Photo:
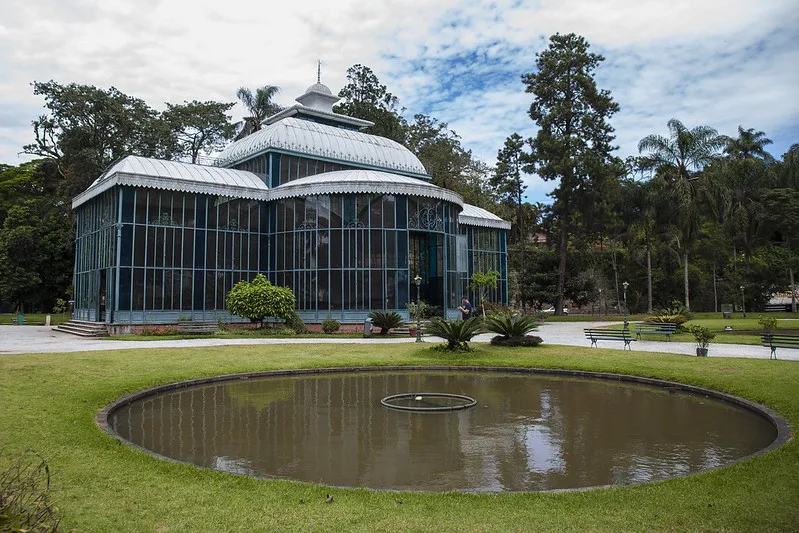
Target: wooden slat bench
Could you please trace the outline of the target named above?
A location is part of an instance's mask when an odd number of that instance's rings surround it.
[[[601,340],[624,341],[624,348],[631,349],[631,342],[636,340],[631,334],[630,330],[619,330],[597,329],[584,329],[585,335],[591,342],[591,347],[597,347],[597,341]]]
[[[180,334],[194,335],[197,334],[215,334],[220,330],[217,322],[187,322],[178,324],[177,331]]]
[[[776,349],[780,348],[799,349],[799,335],[777,334],[767,333],[765,334],[761,334],[761,339],[763,346],[771,348],[770,358],[776,359]]]
[[[639,340],[640,340],[642,334],[645,335],[665,335],[670,342],[670,336],[676,333],[677,324],[672,323],[652,322],[641,322],[635,324],[633,331]]]

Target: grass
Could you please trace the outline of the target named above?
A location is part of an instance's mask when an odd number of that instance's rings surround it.
[[[48,460],[53,478],[53,498],[64,517],[63,526],[72,531],[198,531],[526,531],[796,531],[799,527],[799,443],[796,438],[775,452],[726,468],[689,477],[639,486],[570,493],[493,494],[402,494],[354,489],[335,489],[304,483],[253,479],[162,461],[119,443],[96,428],[94,417],[104,405],[128,393],[159,384],[216,374],[283,368],[366,365],[439,364],[571,368],[651,376],[710,387],[761,402],[782,414],[794,428],[799,427],[799,364],[788,361],[690,357],[615,350],[549,346],[521,350],[480,345],[474,352],[452,356],[410,343],[395,345],[324,345],[237,346],[172,349],[129,350],[60,354],[0,355],[0,446],[6,459],[33,447]],[[326,492],[335,495],[334,504],[324,504]]]
[[[685,325],[696,324],[709,328],[717,334],[711,343],[728,344],[761,345],[762,326],[758,322],[757,316],[744,318],[741,316],[729,319],[718,318],[717,314],[704,313],[697,314],[695,318],[685,323]],[[791,313],[774,313],[777,323],[777,333],[799,335],[799,318],[791,317]],[[687,332],[672,335],[670,340],[681,342],[694,342],[693,335]],[[668,342],[664,335],[642,335],[642,339],[656,341]],[[621,330],[624,324],[615,323],[607,328]],[[632,330],[634,328],[634,323],[638,320],[630,320]],[[724,327],[731,327],[732,331],[726,331]],[[787,315],[786,319],[779,315]]]
[[[40,313],[24,313],[24,325],[37,325],[44,326],[46,314]],[[51,319],[51,325],[54,326],[66,322],[71,318],[70,313],[50,313]],[[17,324],[17,313],[0,313],[0,325],[4,325]]]

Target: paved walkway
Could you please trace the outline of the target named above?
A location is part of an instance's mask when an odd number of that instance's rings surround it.
[[[346,344],[373,343],[377,344],[414,342],[413,338],[365,339],[361,338],[279,338],[257,339],[200,339],[145,341],[119,341],[103,339],[87,339],[56,331],[49,327],[37,326],[5,326],[0,326],[0,354],[25,353],[51,353],[125,349],[200,347],[204,346],[335,343]],[[609,323],[581,322],[543,323],[537,333],[548,344],[590,347],[590,342],[584,337],[583,328],[602,326]],[[739,357],[769,359],[770,349],[760,346],[715,343],[710,346],[709,357]],[[646,351],[690,355],[695,356],[695,343],[641,340],[633,343],[633,351]],[[777,349],[777,355],[779,359],[799,361],[799,350]],[[618,342],[599,341],[599,347],[616,348],[622,347]],[[474,342],[488,342],[493,335],[485,334],[475,337]],[[435,342],[441,339],[425,337],[426,342]]]

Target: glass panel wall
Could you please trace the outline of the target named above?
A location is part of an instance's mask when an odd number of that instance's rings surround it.
[[[462,225],[461,230],[461,235],[466,238],[467,251],[465,257],[468,264],[468,275],[463,278],[462,289],[466,295],[466,288],[474,272],[486,272],[494,270],[500,273],[497,288],[488,290],[488,300],[506,305],[508,301],[507,272],[505,242],[506,234],[505,230]],[[472,303],[477,305],[478,294],[472,292]]]

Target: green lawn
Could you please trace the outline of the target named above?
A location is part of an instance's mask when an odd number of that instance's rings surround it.
[[[38,325],[43,326],[45,323],[45,318],[46,314],[38,313],[24,313],[24,325]],[[17,313],[0,313],[0,325],[17,324]],[[62,313],[60,314],[51,314],[51,325],[54,326],[66,322],[71,318],[70,313]]]
[[[739,313],[730,319],[719,318],[716,313],[697,313],[695,318],[687,322],[686,325],[697,324],[708,328],[717,334],[711,343],[730,344],[761,345],[762,326],[758,322],[757,314],[753,316],[749,314],[745,319]],[[799,317],[794,316],[790,313],[773,313],[768,315],[777,318],[777,333],[799,335]],[[671,336],[671,340],[682,342],[694,342],[693,336],[689,333],[679,333]],[[644,335],[641,339],[667,342],[665,335]],[[607,328],[621,330],[624,325],[615,323]],[[630,320],[632,330],[635,322],[640,320]],[[732,331],[726,331],[724,327],[731,327]]]
[[[781,413],[794,428],[799,427],[799,362],[695,357],[543,345],[534,349],[512,349],[480,346],[473,353],[451,357],[414,344],[395,345],[317,345],[206,347],[199,349],[160,349],[35,355],[0,355],[0,446],[6,459],[32,446],[49,460],[53,484],[53,497],[64,518],[65,529],[83,532],[320,531],[748,531],[796,531],[799,527],[799,443],[796,438],[778,450],[734,466],[689,477],[633,487],[570,493],[491,494],[401,494],[354,489],[335,489],[303,483],[251,479],[163,461],[123,445],[97,428],[93,419],[104,405],[128,393],[163,383],[217,374],[284,368],[367,365],[438,364],[574,368],[657,377],[710,387],[763,403]],[[326,492],[335,495],[334,504],[324,504]]]

